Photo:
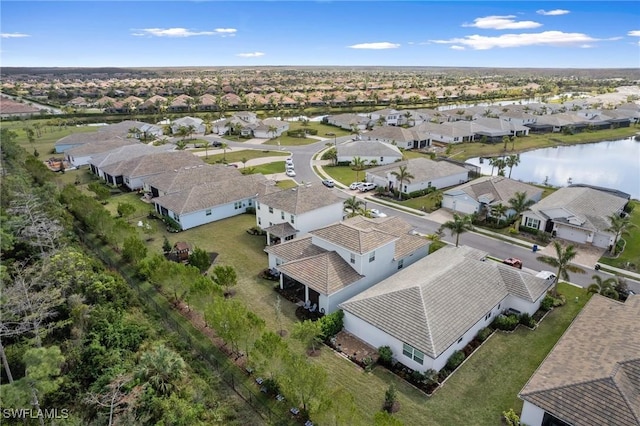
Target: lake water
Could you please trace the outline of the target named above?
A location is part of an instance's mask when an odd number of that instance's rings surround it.
[[[632,198],[640,199],[640,143],[630,138],[621,140],[541,149],[520,153],[520,164],[513,168],[511,175],[512,179],[541,184],[547,179],[548,183],[555,186],[567,186],[569,182],[574,184],[581,183],[616,189],[630,194]],[[481,165],[478,157],[466,161],[475,165],[481,166],[483,174],[490,175],[492,170],[486,158]],[[505,171],[508,177],[509,171],[508,167]],[[493,174],[497,174],[496,168]]]

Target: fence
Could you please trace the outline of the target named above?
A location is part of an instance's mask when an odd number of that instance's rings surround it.
[[[164,324],[179,335],[197,355],[204,362],[215,371],[222,380],[241,398],[253,408],[262,418],[267,420],[271,423],[288,422],[289,418],[284,416],[281,412],[274,411],[270,405],[266,396],[256,391],[254,386],[247,386],[248,380],[247,376],[201,333],[171,308],[169,301],[158,293],[150,283],[136,279],[134,268],[124,263],[114,251],[100,242],[94,236],[78,231],[78,235],[81,241],[109,267],[117,270],[133,289],[137,291],[141,303],[159,315],[162,319]],[[159,303],[156,299],[161,299]]]

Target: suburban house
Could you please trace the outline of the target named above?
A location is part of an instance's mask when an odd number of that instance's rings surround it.
[[[318,312],[329,313],[336,311],[339,304],[422,258],[428,255],[430,241],[414,234],[412,226],[397,217],[370,219],[359,216],[312,231],[306,236],[264,248],[269,256],[269,267],[280,271],[280,288],[295,292],[298,298],[317,306]]]
[[[594,294],[538,368],[518,395],[524,402],[521,417],[522,424],[533,426],[604,425],[623,426],[640,424],[640,403],[638,387],[640,372],[640,296],[630,296],[624,303]]]
[[[132,134],[132,129],[139,129],[138,135],[143,135],[145,131],[139,130],[144,128],[150,134],[157,136],[161,136],[161,128],[144,122],[130,120],[104,126],[98,128],[97,132],[74,133],[64,137],[55,142],[55,147],[56,153],[61,153],[73,148],[92,142],[97,142],[117,138],[135,138],[136,134]],[[159,128],[160,132],[159,135],[157,133]]]
[[[128,145],[143,145],[134,139],[128,139],[116,136],[107,139],[83,144],[66,150],[64,153],[67,163],[75,167],[78,167],[89,164],[92,157],[101,154],[109,152]]]
[[[630,199],[630,195],[614,190],[584,185],[572,185],[568,187],[561,188],[532,206],[523,213],[521,225],[550,233],[554,236],[565,240],[582,244],[590,244],[597,247],[610,249],[614,242],[615,234],[608,230],[611,225],[609,216],[622,214],[624,208]]]
[[[370,113],[370,118],[378,125],[400,126],[407,121],[404,116],[404,112],[393,109],[382,109]]]
[[[452,186],[467,182],[469,179],[469,170],[463,167],[447,161],[436,161],[425,158],[417,158],[403,161],[402,161],[366,170],[366,181],[375,183],[378,186],[388,188],[389,190],[397,189],[406,194],[430,188],[438,189]],[[400,167],[406,167],[407,173],[413,175],[412,179],[405,179],[402,188],[398,188],[400,183],[394,173],[399,173]]]
[[[0,117],[4,118],[13,117],[30,117],[40,113],[40,109],[37,108],[32,105],[25,103],[16,101],[7,97],[1,96],[0,99]]]
[[[177,169],[167,171],[158,175],[152,176],[144,179],[144,191],[152,198],[158,197],[186,190],[195,186],[209,183],[213,184],[217,182],[225,181],[226,182],[233,178],[238,178],[243,175],[237,168],[219,164],[214,164],[210,165],[205,163],[194,166],[189,166]]]
[[[266,118],[266,119],[259,121],[252,130],[253,132],[253,136],[256,138],[268,139],[281,136],[285,132],[289,129],[289,123],[284,121],[279,120],[274,118]]]
[[[366,130],[369,126],[369,124],[372,120],[368,117],[350,113],[343,113],[345,114],[332,115],[328,116],[324,119],[328,124],[336,126],[346,130],[352,130],[357,129],[358,131],[362,131]]]
[[[397,360],[411,369],[423,372],[430,369],[440,371],[455,351],[461,350],[477,335],[478,331],[490,325],[496,316],[511,308],[531,315],[536,312],[552,282],[496,262],[485,260],[487,253],[464,246],[458,247],[446,246],[341,304],[340,308],[344,311],[344,329],[374,347],[389,346]]]
[[[382,165],[393,163],[402,160],[403,156],[402,152],[396,146],[389,143],[378,141],[355,140],[342,143],[337,146],[337,159],[338,163],[345,162],[351,163],[355,157],[359,157],[369,165],[373,164]]]
[[[374,127],[372,130],[362,134],[360,139],[367,141],[376,141],[383,142],[399,146],[400,147],[409,149],[414,148],[424,148],[430,145],[430,140],[427,135],[416,128],[407,129],[400,127],[390,126]]]
[[[191,117],[183,117],[173,121],[170,126],[171,128],[172,134],[178,134],[180,127],[186,127],[193,126],[193,134],[204,135],[206,130],[206,127],[202,119]]]
[[[156,212],[164,216],[168,216],[180,225],[181,229],[185,230],[219,220],[245,213],[248,208],[253,208],[257,197],[266,187],[267,178],[260,174],[252,174],[228,179],[224,181],[212,182],[193,186],[182,191],[169,194],[152,199]]]
[[[441,124],[428,122],[415,127],[416,130],[421,132],[426,135],[431,141],[431,143],[435,142],[443,144],[454,144],[464,142],[469,142],[474,140],[474,132],[469,127],[462,124],[456,124],[462,122],[455,122],[451,123],[447,122]]]
[[[258,198],[256,205],[256,216],[257,226],[267,231],[267,244],[271,243],[271,237],[278,238],[282,241],[293,239],[298,235],[304,235],[314,230],[342,220],[343,216],[343,199],[339,197],[330,189],[322,185],[308,184],[275,192],[267,193]]]
[[[159,152],[165,152],[173,149],[173,146],[169,145],[163,145],[158,147],[139,143],[133,143],[133,144],[122,146],[103,153],[91,156],[91,157],[88,163],[92,172],[111,184],[116,185],[116,182],[109,181],[103,171],[108,165]],[[76,149],[80,149],[92,144],[88,144],[84,146]],[[67,152],[75,151],[75,149]]]
[[[516,213],[510,206],[509,199],[514,198],[517,192],[522,192],[527,194],[527,200],[540,201],[543,192],[540,188],[501,176],[483,176],[479,178],[443,192],[442,207],[457,212],[465,214],[482,213],[484,212],[491,216],[491,208],[500,204],[509,208],[503,217],[508,217]]]
[[[528,112],[516,110],[507,110],[509,111],[499,113],[498,119],[523,126],[536,123],[538,116],[532,114]]]
[[[138,190],[143,188],[143,180],[152,176],[164,173],[168,170],[174,170],[189,166],[194,166],[205,164],[200,158],[188,152],[182,151],[170,151],[168,152],[158,152],[130,159],[127,159],[109,164],[97,170],[99,176],[103,176],[107,182],[117,185],[125,185],[131,190]]]

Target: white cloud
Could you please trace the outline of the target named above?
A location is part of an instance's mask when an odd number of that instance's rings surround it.
[[[265,53],[261,52],[251,52],[249,53],[242,53],[236,54],[236,56],[241,57],[249,58],[256,57],[260,57],[265,55]]]
[[[476,18],[473,24],[463,24],[462,27],[474,27],[484,29],[495,29],[499,30],[508,29],[528,29],[540,27],[542,24],[532,21],[514,21],[515,15],[507,15],[505,16],[491,16]]]
[[[571,12],[568,10],[561,9],[557,9],[546,11],[541,9],[536,12],[538,14],[546,16],[558,16],[568,14]]]
[[[375,50],[388,49],[392,49],[400,47],[400,44],[393,43],[387,42],[374,42],[372,43],[364,43],[352,45],[347,47],[354,49],[371,49]]]
[[[640,37],[640,30],[632,30],[627,33],[628,36],[635,36]]]
[[[486,50],[494,48],[510,48],[526,46],[582,46],[591,42],[600,41],[583,33],[566,33],[559,31],[545,31],[547,32],[523,34],[504,34],[499,36],[493,37],[474,35],[446,40],[431,40],[435,43],[442,44],[462,45],[477,50]]]
[[[211,36],[218,35],[223,37],[234,36],[237,31],[236,29],[228,28],[218,28],[211,31],[195,31],[178,27],[173,28],[153,28],[139,29],[131,34],[135,36],[145,36],[168,37],[182,38],[196,36]]]
[[[452,45],[451,48],[453,50],[466,50],[464,46],[454,45]]]
[[[19,33],[1,33],[0,36],[0,38],[21,38],[30,37],[30,35],[29,34]]]

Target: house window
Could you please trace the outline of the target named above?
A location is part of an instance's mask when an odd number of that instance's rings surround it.
[[[534,218],[528,217],[526,219],[525,226],[530,228],[539,229],[540,224],[540,220]]]
[[[356,257],[355,254],[351,253],[350,256],[350,263],[355,264]]]
[[[281,219],[283,219],[284,221],[285,215],[284,211],[281,211]]]
[[[248,200],[248,205],[251,206],[253,205],[253,201],[251,200],[252,199]]]
[[[397,269],[402,269],[403,267],[403,265],[404,259],[400,259],[398,262],[398,266]]]
[[[180,216],[178,214],[174,214],[174,220],[178,222],[180,221]]]
[[[261,219],[262,218],[258,217],[258,225],[261,225]]]
[[[273,208],[271,207],[269,207],[269,213],[273,213]]]
[[[407,193],[407,185],[404,185],[404,191],[403,192]]]
[[[295,217],[294,215],[290,215],[290,220],[291,224],[294,224],[295,222]]]
[[[380,157],[380,162],[383,163],[384,161],[384,157]]]
[[[432,185],[432,183],[430,182],[428,182],[428,187],[431,187]]]
[[[205,213],[207,215],[205,216],[210,216],[212,213],[211,209],[207,209]]]
[[[487,313],[485,317],[485,321],[489,319],[491,316],[491,312],[490,312],[488,313]]]
[[[464,337],[460,337],[457,342],[458,344],[462,342],[463,338]]]
[[[422,365],[424,361],[424,354],[420,351],[410,345],[403,343],[403,355],[404,355]]]
[[[234,205],[234,209],[241,209],[242,207],[242,202],[235,202]]]
[[[374,251],[370,253],[369,258],[369,262],[373,262],[375,259],[375,251]]]
[[[256,206],[257,210],[260,210],[260,205],[257,201],[256,203]]]

